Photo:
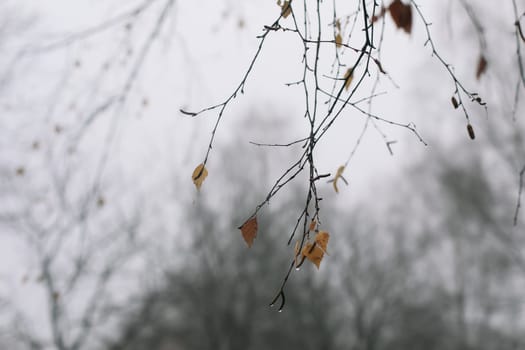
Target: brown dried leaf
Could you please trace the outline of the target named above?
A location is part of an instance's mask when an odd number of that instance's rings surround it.
[[[395,24],[399,28],[403,29],[406,33],[410,34],[412,27],[412,9],[410,4],[405,4],[400,0],[395,0],[389,5],[388,9]]]
[[[316,265],[318,269],[326,251],[329,238],[329,233],[325,231],[321,231],[316,235],[314,243],[308,243],[303,247],[302,251],[302,255]]]
[[[257,219],[256,217],[253,217],[249,219],[241,226],[239,228],[241,231],[243,237],[249,248],[252,246],[253,242],[257,235],[258,226]]]
[[[476,71],[476,78],[479,80],[481,76],[485,73],[487,67],[487,63],[488,63],[486,59],[483,55],[479,55],[481,56],[479,57]]]
[[[314,231],[316,229],[317,225],[317,221],[314,219],[313,219],[310,224],[309,227],[309,231]]]
[[[198,191],[200,188],[201,187],[203,182],[208,175],[208,172],[204,165],[205,164],[200,163],[195,169],[192,174],[192,179]]]
[[[291,13],[291,9],[290,2],[285,0],[281,7],[281,15],[283,18],[287,18]],[[281,1],[278,1],[278,5],[280,2]]]
[[[304,260],[304,257],[300,253],[299,248],[300,250],[300,245],[299,241],[296,241],[294,248],[294,265],[296,268],[300,266],[302,264],[302,260]],[[303,257],[302,258],[301,261],[299,261],[299,256]]]
[[[349,68],[346,72],[344,77],[345,81],[344,88],[345,86],[345,90],[348,90],[352,82],[353,78],[353,69],[351,68]]]
[[[379,71],[383,74],[387,74],[383,67],[382,66],[381,62],[378,59],[374,58],[373,59],[374,61],[378,67]]]
[[[329,233],[325,231],[321,231],[316,235],[315,240],[316,244],[322,248],[325,253],[326,253],[328,241],[329,239]]]
[[[455,97],[453,96],[451,99],[452,104],[455,109],[457,109],[459,106],[459,104]]]
[[[341,47],[342,43],[342,37],[340,33],[338,33],[335,38],[335,43],[337,48]]]
[[[475,139],[475,135],[474,130],[471,124],[469,124],[471,123],[467,124],[467,129],[469,137],[473,140]]]

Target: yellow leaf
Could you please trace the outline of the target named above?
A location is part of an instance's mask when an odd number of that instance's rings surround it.
[[[252,246],[253,242],[257,235],[258,226],[257,219],[256,217],[253,217],[249,219],[242,225],[239,228],[241,231],[243,237],[249,248]]]
[[[294,248],[294,265],[296,268],[299,267],[300,262],[298,261],[299,253],[300,253],[299,249],[300,245],[299,241],[296,241]]]
[[[315,240],[316,244],[322,248],[325,253],[326,253],[327,246],[329,238],[329,233],[325,231],[321,231],[316,235]]]
[[[316,235],[314,243],[308,243],[304,246],[302,251],[302,255],[315,264],[318,269],[326,251],[329,238],[329,233],[325,231],[321,231]]]
[[[333,186],[336,193],[338,193],[338,189],[337,184],[338,180],[341,179],[346,183],[344,184],[348,184],[346,180],[342,175],[345,169],[345,166],[340,166],[337,170],[336,174],[333,180],[330,181],[333,183]]]
[[[336,47],[338,48],[341,47],[342,43],[342,37],[340,33],[338,33],[335,38]]]
[[[203,182],[208,175],[208,172],[204,165],[205,164],[200,163],[195,169],[192,174],[192,178],[193,182],[198,190],[200,190],[200,186],[201,188]]]
[[[353,78],[353,70],[354,69],[350,68],[346,71],[344,78],[345,79],[345,83],[344,85],[346,90],[348,90],[352,82]]]

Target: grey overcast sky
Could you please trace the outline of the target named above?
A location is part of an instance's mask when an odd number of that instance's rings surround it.
[[[15,78],[6,91],[0,90],[0,104],[4,109],[0,127],[9,131],[2,142],[1,161],[15,169],[23,165],[32,184],[26,190],[46,189],[45,178],[31,178],[31,172],[45,165],[45,157],[30,153],[31,144],[38,141],[42,149],[67,155],[68,141],[52,130],[58,126],[66,131],[62,134],[80,140],[74,162],[76,169],[86,169],[73,186],[79,190],[93,181],[102,162],[102,178],[131,191],[122,199],[123,207],[134,205],[139,198],[176,192],[184,199],[195,195],[190,173],[202,161],[216,116],[214,111],[193,118],[180,114],[180,107],[192,111],[222,102],[237,86],[257,48],[263,26],[271,23],[280,11],[275,1],[233,1],[227,0],[177,1],[133,82],[125,107],[101,115],[90,127],[87,136],[76,130],[78,120],[84,120],[123,85],[136,63],[136,54],[155,27],[153,21],[164,1],[151,2],[156,9],[137,22],[128,36],[124,24],[65,47],[39,51],[43,47],[70,34],[82,31],[137,6],[141,1],[103,0],[26,0],[5,2],[14,26],[20,18],[23,35],[9,37],[1,50],[14,55],[18,49],[30,47],[16,71]],[[414,123],[422,137],[430,144],[426,147],[406,129],[378,122],[387,139],[398,142],[392,146],[395,155],[390,155],[380,134],[371,126],[345,173],[350,185],[342,187],[334,202],[343,207],[362,198],[387,196],[391,188],[395,188],[407,165],[438,142],[447,142],[466,137],[463,115],[451,108],[450,101],[454,89],[449,76],[424,46],[426,34],[420,20],[415,18],[412,36],[396,29],[390,18],[386,18],[386,29],[381,61],[395,83],[384,78],[377,91],[381,93],[373,102],[373,114],[400,123]],[[246,92],[228,106],[217,134],[215,146],[220,150],[236,140],[243,146],[239,151],[250,153],[255,147],[248,142],[285,143],[306,136],[307,126],[303,117],[304,107],[301,89],[284,85],[301,79],[301,46],[290,33],[275,33],[267,43],[246,85]],[[36,262],[19,241],[2,234],[0,274],[1,291],[17,299],[27,312],[44,313],[43,295],[35,287],[19,285],[24,275],[38,275]],[[473,72],[478,53],[475,44],[452,44],[450,38],[471,34],[462,21],[447,23],[445,13],[435,11],[436,3],[422,0],[421,4],[428,19],[439,24],[431,27],[437,48],[448,62],[454,62],[458,76],[471,88],[476,84]],[[345,162],[365,123],[363,116],[350,110],[327,135],[317,154],[319,173],[333,173]],[[221,156],[213,153],[208,166],[210,174],[201,191],[213,193],[218,182],[212,179],[221,172]],[[289,166],[277,162],[270,172],[274,177]],[[109,75],[99,80],[101,72],[108,59],[112,66]],[[320,186],[325,193],[332,194],[332,186],[327,183]],[[475,117],[476,126],[483,130],[482,117]],[[293,148],[267,152],[296,153]],[[173,220],[177,220],[176,203],[173,207]],[[350,14],[354,10],[348,7],[340,12]],[[482,84],[476,91],[488,92]],[[111,185],[106,194],[111,201]],[[483,11],[491,11],[488,3]],[[113,120],[119,121],[112,130]]]

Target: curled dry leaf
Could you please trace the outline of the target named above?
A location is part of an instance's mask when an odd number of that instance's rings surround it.
[[[192,174],[192,179],[198,191],[201,187],[203,182],[208,175],[208,172],[204,165],[205,164],[200,163],[195,169]]]
[[[459,104],[455,97],[453,96],[451,99],[452,104],[455,109],[457,109],[459,106]]]
[[[471,124],[469,124],[471,123],[467,124],[467,129],[469,137],[473,140],[475,139],[475,135],[474,130]]]
[[[338,188],[337,183],[339,179],[342,179],[347,186],[348,184],[348,183],[344,177],[342,175],[345,169],[345,166],[340,166],[337,170],[336,174],[333,180],[328,181],[331,182],[332,182],[335,192],[338,193]]]
[[[341,47],[342,43],[342,37],[340,33],[338,33],[335,38],[335,43],[337,48]]]
[[[327,250],[327,246],[329,238],[329,233],[325,231],[321,231],[316,235],[314,243],[308,243],[303,247],[302,251],[302,255],[315,264],[318,269],[323,258]]]
[[[325,231],[321,231],[316,235],[315,240],[316,244],[321,247],[324,251],[326,253],[328,241],[329,239],[329,233]]]
[[[382,66],[381,62],[378,59],[374,58],[373,59],[377,66],[379,70],[382,74],[386,74],[386,72]]]
[[[353,78],[353,68],[349,68],[346,72],[344,77],[345,81],[344,86],[346,91],[347,90],[348,90],[352,82]]]
[[[253,245],[253,242],[257,235],[258,226],[257,219],[256,217],[253,217],[249,219],[242,225],[239,228],[241,231],[243,237],[249,248]]]
[[[486,59],[483,55],[480,55],[477,66],[476,71],[476,79],[477,77],[478,81],[485,72],[487,68],[487,63],[488,63]]]
[[[410,4],[405,4],[400,0],[395,0],[389,5],[388,9],[392,18],[394,22],[397,27],[403,29],[406,33],[410,34],[412,27],[412,8]]]
[[[288,1],[283,1],[285,2],[281,5],[281,1],[278,1],[277,4],[282,7],[281,8],[281,15],[283,18],[287,18],[291,13],[291,9],[290,2]]]
[[[317,221],[314,219],[313,218],[309,226],[309,231],[314,231],[316,229],[317,225]]]
[[[297,268],[299,268],[302,264],[305,258],[306,257],[301,254],[300,253],[300,242],[298,241],[296,241],[294,248],[294,266]],[[299,257],[301,257],[301,260],[299,260]]]

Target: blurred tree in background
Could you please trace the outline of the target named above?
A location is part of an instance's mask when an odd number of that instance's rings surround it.
[[[313,274],[309,265],[292,276],[298,279],[287,290],[287,306],[282,313],[275,313],[266,306],[271,294],[267,287],[274,283],[290,255],[280,248],[286,232],[287,223],[281,221],[301,203],[293,198],[281,208],[273,208],[260,220],[266,231],[261,232],[262,239],[250,250],[246,250],[231,233],[236,221],[236,204],[245,205],[242,197],[231,201],[235,206],[214,208],[203,198],[197,203],[186,205],[188,224],[180,234],[192,233],[185,245],[177,247],[177,253],[184,262],[166,270],[164,282],[148,291],[128,309],[117,340],[110,342],[107,349],[167,349],[175,347],[183,349],[202,349],[211,347],[223,349],[307,348],[348,349],[402,349],[413,348],[438,349],[515,349],[525,345],[522,326],[518,326],[523,302],[518,285],[525,281],[523,271],[509,253],[509,249],[489,233],[483,234],[481,230],[487,227],[485,218],[469,217],[466,211],[476,215],[491,207],[491,194],[484,179],[473,164],[466,168],[470,175],[450,176],[459,170],[450,164],[436,163],[444,175],[435,177],[436,189],[424,193],[434,199],[425,206],[411,207],[412,190],[401,192],[409,205],[402,208],[388,208],[386,214],[398,211],[405,219],[408,214],[423,217],[439,207],[452,209],[442,215],[433,216],[442,220],[432,227],[413,227],[410,222],[387,216],[379,223],[372,218],[378,212],[368,204],[342,211],[333,208],[328,216],[331,222],[337,222],[338,244],[331,249],[322,274]],[[473,202],[461,193],[473,187],[482,195]],[[508,224],[506,219],[494,219],[489,229]],[[427,181],[422,173],[414,173],[412,181]],[[470,180],[461,185],[455,182],[468,176]],[[469,223],[455,227],[456,222],[465,222],[465,214]],[[519,242],[514,242],[514,250],[524,245]],[[475,212],[469,209],[473,205],[481,206]]]

